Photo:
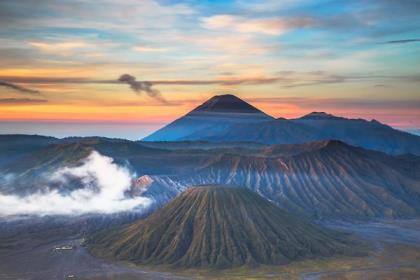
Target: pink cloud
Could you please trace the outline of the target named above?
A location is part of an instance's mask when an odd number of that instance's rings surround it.
[[[303,18],[284,18],[276,17],[272,18],[250,19],[244,17],[229,15],[218,15],[214,16],[202,18],[202,27],[209,29],[226,29],[243,33],[260,33],[268,35],[280,35],[294,29],[308,27],[316,25],[317,23],[314,19],[302,17]]]

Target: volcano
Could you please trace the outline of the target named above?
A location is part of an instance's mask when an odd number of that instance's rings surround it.
[[[223,95],[217,95],[208,100],[204,103],[193,110],[190,114],[207,112],[212,113],[218,112],[221,113],[249,114],[256,114],[255,117],[262,116],[267,116],[266,114],[255,107],[232,94],[227,94]]]
[[[257,123],[265,121],[274,120],[274,118],[261,111],[250,104],[235,96],[230,94],[224,95],[217,95],[208,100],[184,116],[178,119],[157,131],[143,139],[146,141],[164,141],[187,140],[193,140],[206,139],[214,135],[218,135],[229,129],[233,125],[244,123]]]
[[[283,264],[295,260],[343,254],[354,253],[354,240],[350,241],[346,235],[320,227],[288,213],[248,189],[219,186],[201,186],[189,189],[182,193],[173,200],[146,219],[134,223],[124,228],[97,234],[88,241],[90,251],[94,254],[142,264],[159,265],[167,265],[177,267],[208,267],[223,268],[246,265],[271,264]]]

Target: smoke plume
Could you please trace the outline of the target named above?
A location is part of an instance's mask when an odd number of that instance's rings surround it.
[[[127,74],[122,74],[118,80],[120,82],[128,84],[132,90],[138,94],[140,94],[144,92],[149,96],[156,99],[161,102],[164,103],[168,103],[168,101],[164,98],[163,97],[158,90],[152,88],[153,84],[152,82],[146,81],[137,81],[135,77],[131,75]]]
[[[94,150],[85,160],[82,165],[75,167],[66,167],[58,170],[50,175],[50,183],[59,184],[65,187],[68,182],[69,178],[78,178],[82,183],[83,187],[66,193],[60,192],[56,189],[24,196],[0,194],[0,216],[21,215],[79,215],[89,213],[102,213],[107,214],[125,211],[134,210],[140,211],[151,204],[150,199],[143,197],[128,197],[124,194],[130,189],[133,176],[127,168],[119,166],[113,162],[113,159],[102,155]]]

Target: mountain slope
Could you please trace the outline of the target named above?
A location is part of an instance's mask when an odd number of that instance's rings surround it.
[[[301,259],[348,253],[352,253],[352,243],[341,234],[309,223],[285,212],[247,189],[215,186],[206,186],[189,189],[147,218],[122,229],[100,234],[87,241],[91,250],[95,254],[144,264],[171,265],[175,267],[226,267],[261,264],[279,264]]]
[[[50,137],[35,135],[8,134],[10,135],[0,135],[0,166],[6,164],[23,156],[27,154],[46,147],[49,145],[58,143],[60,139]]]
[[[155,193],[169,193],[175,189],[170,186],[177,182],[176,189],[181,190],[191,185],[216,183],[238,185],[250,188],[285,209],[317,218],[338,218],[361,219],[384,217],[414,217],[420,215],[420,172],[418,159],[413,161],[394,157],[384,154],[353,147],[339,141],[323,141],[316,144],[310,144],[307,149],[301,144],[299,148],[291,149],[285,149],[280,145],[260,150],[258,155],[246,155],[244,151],[240,154],[218,153],[208,157],[207,161],[186,174],[179,174],[175,176],[152,177],[149,186],[143,190],[146,196],[149,191]]]
[[[391,154],[413,154],[420,155],[420,137],[412,134],[394,129],[375,120],[369,121],[362,119],[349,119],[335,116],[322,112],[314,112],[298,119],[290,120],[294,123],[301,124],[311,128],[317,131],[316,138],[319,140],[337,139],[355,146],[363,147],[367,149],[382,151]]]
[[[308,142],[317,140],[316,130],[306,125],[293,123],[285,119],[278,120],[268,121],[257,123],[245,123],[232,125],[230,128],[223,132],[206,138],[206,140],[213,141],[226,141],[230,142],[247,141],[258,143],[271,144],[289,144],[291,143],[296,144]]]
[[[165,141],[188,140],[193,140],[204,139],[213,135],[224,131],[232,125],[244,122],[249,123],[259,122],[274,119],[251,105],[233,95],[227,95],[218,95],[213,97],[187,114],[148,136],[143,139],[145,141]]]

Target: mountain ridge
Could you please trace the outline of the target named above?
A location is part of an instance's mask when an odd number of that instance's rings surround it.
[[[154,200],[157,205],[162,205],[190,186],[213,183],[218,184],[232,184],[250,188],[287,210],[319,219],[343,219],[404,218],[416,217],[420,216],[420,157],[412,155],[394,156],[353,146],[341,141],[325,140],[299,144],[269,145],[253,145],[241,142],[237,147],[234,142],[229,144],[206,142],[135,142],[100,139],[83,141],[75,138],[75,143],[64,143],[46,146],[21,156],[7,156],[8,162],[0,166],[0,190],[4,193],[23,195],[43,191],[43,186],[49,186],[44,180],[57,168],[68,166],[78,166],[92,150],[114,159],[115,163],[127,167],[139,177],[148,176],[147,180],[135,182],[131,193],[135,195],[142,194]],[[13,174],[12,178],[6,174]]]
[[[366,150],[362,148],[354,147],[340,141],[322,141],[314,143],[310,146],[303,144],[295,153],[288,148],[272,146],[268,152],[269,156],[259,156],[243,155],[223,153],[215,153],[192,172],[183,175],[179,174],[175,176],[151,177],[155,182],[144,189],[144,195],[176,192],[192,185],[214,183],[239,185],[250,188],[281,207],[293,212],[311,216],[317,219],[351,219],[394,218],[415,217],[420,214],[420,190],[418,182],[420,178],[420,168],[419,159],[415,162],[407,161],[378,152]],[[280,155],[276,156],[276,148],[281,150]],[[171,188],[172,184],[176,184],[177,188]],[[262,153],[267,153],[262,149]]]
[[[313,112],[296,119],[274,118],[233,95],[218,95],[211,98],[187,114],[144,138],[143,141],[202,141],[225,142],[238,142],[247,141],[265,144],[298,144],[312,141],[334,139],[346,142],[352,145],[396,155],[401,154],[410,154],[420,155],[420,136],[415,135],[395,129],[376,120],[352,119],[337,116],[324,112]]]

